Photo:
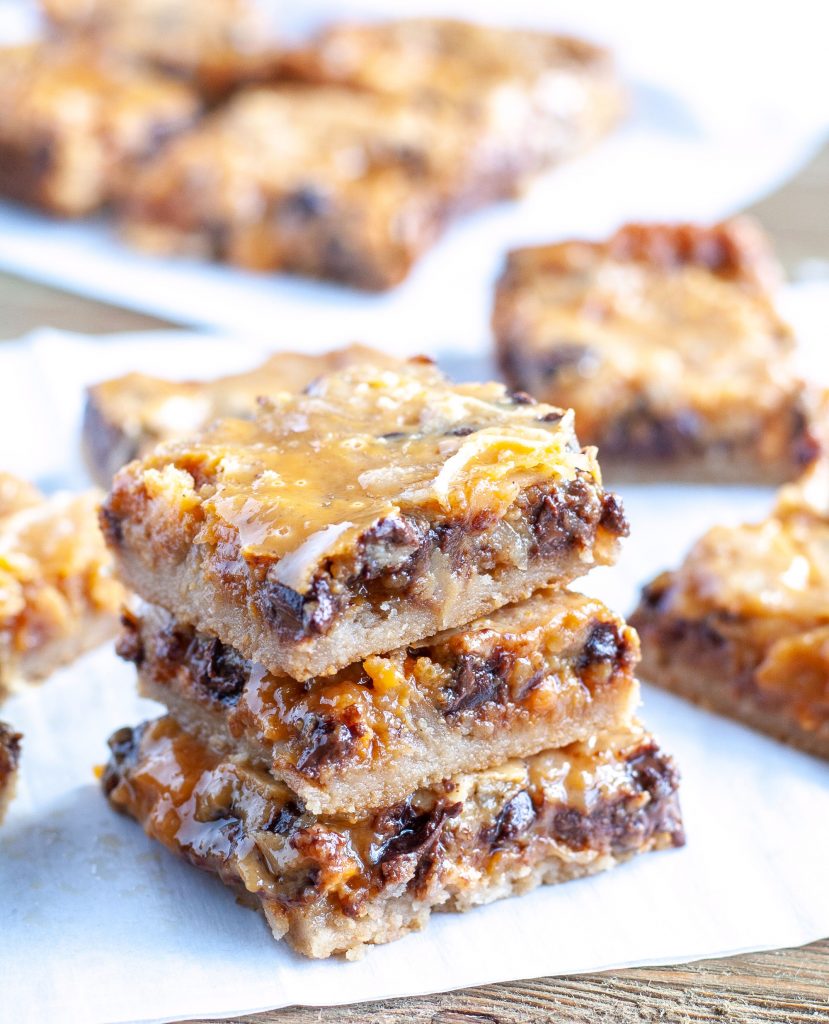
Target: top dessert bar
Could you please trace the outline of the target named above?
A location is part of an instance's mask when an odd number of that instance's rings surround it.
[[[243,90],[190,133],[175,141],[125,190],[122,199],[124,229],[128,239],[146,249],[218,258],[252,269],[276,269],[336,280],[369,290],[389,288],[404,277],[419,254],[433,242],[458,208],[493,198],[483,185],[473,197],[467,194],[465,164],[472,129],[457,118],[419,111],[394,99],[338,89],[287,87]]]
[[[252,417],[259,397],[283,391],[300,391],[316,377],[354,362],[366,362],[389,366],[400,365],[395,358],[360,345],[351,346],[317,356],[287,352],[274,355],[252,371],[207,381],[175,382],[139,373],[132,373],[91,386],[87,392],[83,430],[83,446],[87,465],[95,481],[107,488],[118,469],[132,459],[146,454],[159,442],[194,434],[220,417]],[[2,483],[0,479],[0,510],[3,502]]]
[[[161,143],[193,121],[199,106],[196,96],[186,85],[103,56],[82,45],[33,44],[0,50],[0,194],[70,216],[84,215],[108,201],[127,171],[157,151]]]
[[[217,96],[239,83],[268,76],[274,69],[277,45],[275,20],[261,0],[137,0],[40,0],[40,5],[54,32],[61,38],[79,35],[112,55],[148,62],[166,71],[185,76],[210,96]]]
[[[782,490],[774,514],[759,523],[711,529],[697,542],[677,571],[663,573],[645,588],[639,607],[632,620],[643,636],[643,676],[652,681],[821,756],[829,758],[829,470],[822,460],[801,481]]]
[[[43,498],[26,485],[0,474],[0,501],[6,500],[5,513],[0,519],[0,699],[20,682],[37,681],[114,634],[125,593],[122,586],[112,577],[112,565],[97,523],[98,493]]]
[[[578,39],[534,31],[506,29],[451,20],[420,18],[372,24],[337,24],[322,31],[306,48],[285,55],[283,71],[312,82],[332,84],[394,96],[433,110],[448,109],[476,127],[478,152],[467,155],[473,175],[483,172],[496,184],[495,192],[503,196],[515,194],[537,171],[576,153],[605,134],[618,119],[625,102],[609,52]]]
[[[410,644],[526,596],[543,584],[566,582],[613,558],[627,526],[617,497],[604,492],[593,450],[579,448],[570,413],[535,403],[496,384],[452,386],[429,365],[412,364],[397,371],[362,365],[323,376],[299,396],[283,394],[265,401],[254,421],[224,420],[189,443],[170,443],[119,471],[102,510],[102,525],[123,577],[139,594],[268,668],[300,679],[330,673],[363,657]]]
[[[793,333],[774,308],[772,290],[781,275],[765,238],[751,222],[739,220],[709,226],[645,224],[625,226],[606,242],[572,242],[513,251],[498,285],[493,319],[499,360],[507,382],[543,400],[573,406],[580,437],[599,446],[606,470],[634,477],[654,474],[779,483],[793,478],[817,455],[821,445],[817,396],[799,379],[793,363]]]

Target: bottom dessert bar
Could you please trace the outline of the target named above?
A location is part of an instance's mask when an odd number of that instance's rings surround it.
[[[150,836],[192,863],[214,873],[264,913],[274,934],[308,957],[357,956],[364,945],[391,941],[426,925],[432,910],[463,910],[548,883],[560,882],[605,870],[639,852],[680,846],[684,842],[677,796],[678,775],[672,761],[639,726],[523,759],[511,760],[494,769],[457,776],[359,820],[308,815],[289,789],[262,771],[212,753],[167,716],[135,729],[123,728],[110,739],[112,757],[103,778],[104,789],[114,807],[136,818]]]
[[[2,822],[9,803],[14,795],[20,751],[21,736],[13,731],[7,724],[0,722],[0,822]]]

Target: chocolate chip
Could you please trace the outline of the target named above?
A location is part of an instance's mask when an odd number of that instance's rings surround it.
[[[250,675],[250,667],[247,661],[231,647],[224,645],[217,639],[195,636],[184,659],[194,681],[212,698],[226,705],[232,705],[236,703]]]
[[[284,836],[289,834],[302,814],[300,807],[293,801],[289,801],[278,810],[274,809],[266,822],[262,826],[263,831]]]
[[[430,811],[418,813],[412,808],[410,802],[406,801],[382,813],[375,821],[375,828],[378,834],[391,833],[391,837],[370,847],[370,859],[373,864],[388,868],[393,861],[414,855],[421,857],[436,845],[447,821],[460,813],[462,805],[458,803],[447,805],[439,803]]]
[[[309,733],[304,749],[297,762],[297,770],[313,778],[318,777],[323,767],[342,766],[350,759],[355,749],[356,743],[364,731],[354,709],[346,709],[343,713],[343,720],[337,721],[331,718],[315,717],[307,723],[305,731]]]
[[[539,418],[538,422],[557,423],[561,421],[564,415],[564,412],[560,410],[552,410]]]
[[[399,440],[404,438],[408,435],[402,431],[394,431],[380,435],[382,440]]]
[[[266,580],[258,590],[256,600],[263,615],[274,628],[281,639],[299,640],[308,635],[324,633],[336,614],[337,602],[331,591],[329,583],[323,578],[314,581],[306,596],[278,582]]]
[[[507,669],[506,659],[499,656],[489,660],[485,660],[476,655],[466,654],[461,656],[453,673],[453,680],[449,695],[449,701],[443,712],[446,716],[455,715],[474,710],[490,702],[503,703],[506,695],[506,684],[504,679]]]
[[[140,633],[138,621],[134,615],[128,611],[123,611],[121,618],[121,632],[117,639],[115,649],[118,656],[124,660],[139,666],[143,663],[145,656],[144,648]]]
[[[579,667],[583,668],[598,662],[613,662],[618,656],[623,643],[618,628],[615,624],[602,622],[593,626],[579,658]]]
[[[444,432],[444,436],[454,436],[461,437],[468,436],[476,432],[480,428],[468,425],[460,425]]]
[[[611,492],[606,492],[602,498],[602,508],[600,520],[601,527],[613,534],[623,538],[629,535],[629,524],[626,518],[622,501],[617,495]]]
[[[576,545],[587,546],[594,535],[601,512],[599,501],[591,485],[578,477],[566,485],[542,496],[534,509],[532,520],[536,552],[544,558],[568,547]]]
[[[509,392],[509,396],[514,405],[532,405],[536,404],[536,400],[529,394],[526,391],[520,390]]]
[[[522,790],[511,799],[502,809],[495,823],[491,840],[493,847],[502,841],[511,841],[517,838],[528,830],[535,819],[536,813],[530,795],[526,790]]]
[[[303,186],[284,198],[279,210],[286,215],[308,220],[319,217],[326,213],[330,206],[330,199],[323,191],[314,186]]]
[[[123,529],[123,520],[113,512],[110,506],[105,503],[99,510],[99,523],[103,534],[106,541],[110,547],[120,547],[123,543],[124,538]]]

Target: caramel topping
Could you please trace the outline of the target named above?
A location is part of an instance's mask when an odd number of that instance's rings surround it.
[[[142,474],[146,492],[188,512],[197,511],[203,524],[196,541],[211,541],[230,528],[247,558],[279,558],[275,580],[300,591],[319,562],[349,551],[369,526],[407,513],[441,521],[483,513],[501,517],[524,489],[533,485],[572,480],[580,471],[600,480],[593,451],[578,448],[570,414],[514,399],[498,384],[450,386],[431,366],[412,365],[401,371],[368,366],[353,367],[321,378],[303,395],[271,395],[254,421],[224,420],[191,444],[164,445],[143,462],[124,471]]]

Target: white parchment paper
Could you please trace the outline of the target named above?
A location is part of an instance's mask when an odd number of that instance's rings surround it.
[[[437,914],[427,931],[370,952],[360,963],[304,961],[273,941],[262,919],[238,905],[218,881],[180,862],[146,839],[137,825],[112,813],[99,791],[92,768],[106,759],[105,739],[114,729],[157,713],[157,707],[134,696],[134,672],[105,647],[2,708],[2,715],[25,734],[21,786],[0,837],[0,1019],[18,1024],[95,1024],[227,1016],[297,1003],[323,1005],[423,993],[504,980],[709,957],[738,951],[804,943],[829,934],[829,889],[825,877],[829,842],[829,766],[646,686],[642,716],[683,769],[682,802],[688,836],[686,849],[644,856],[606,875],[542,890],[463,915]],[[90,340],[52,332],[0,347],[0,463],[52,482],[79,485],[83,478],[75,456],[82,383],[129,369],[161,370],[173,377],[243,368],[263,353],[225,341],[170,334]],[[760,517],[772,503],[770,490],[644,486],[623,491],[633,529],[619,566],[592,573],[584,586],[624,612],[634,605],[640,583],[677,559],[707,525]],[[824,341],[829,301],[826,289],[793,290],[786,301],[803,336],[805,362],[829,381]]]
[[[112,225],[102,222],[60,222],[13,205],[0,203],[0,267],[110,302],[159,315],[177,323],[239,332],[285,346],[352,337],[396,347],[413,343],[473,352],[488,326],[492,282],[509,247],[607,233],[625,219],[716,219],[743,207],[793,174],[813,153],[829,127],[829,63],[825,58],[825,11],[815,0],[788,0],[784,13],[776,4],[698,0],[686,5],[655,0],[509,0],[308,0],[301,4],[263,0],[293,37],[330,18],[436,13],[577,32],[614,48],[631,92],[630,116],[616,132],[591,151],[543,176],[520,202],[503,203],[463,220],[420,262],[406,283],[381,297],[275,274],[257,274],[203,262],[149,257],[120,244]],[[20,35],[19,13],[32,5],[24,0],[0,0],[0,38]]]

